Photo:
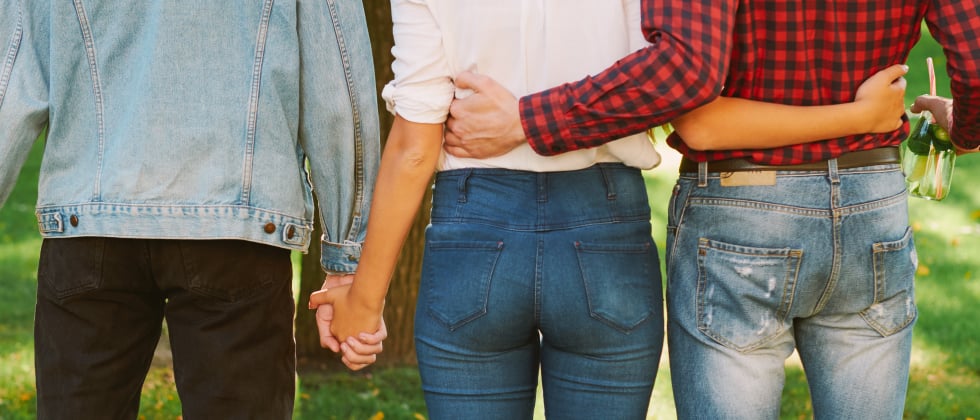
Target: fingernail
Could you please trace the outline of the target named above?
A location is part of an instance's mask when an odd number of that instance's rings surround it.
[[[313,304],[313,302],[312,301],[308,301],[308,309],[313,310],[313,309],[317,309],[317,306]]]
[[[905,64],[902,65],[903,70],[907,72],[908,70],[909,72],[909,66]]]

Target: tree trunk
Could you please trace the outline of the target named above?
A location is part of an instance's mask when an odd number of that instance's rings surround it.
[[[377,365],[402,365],[415,363],[415,354],[413,331],[415,304],[420,277],[422,257],[424,246],[424,230],[428,222],[431,199],[429,190],[400,256],[386,301],[385,318],[390,337],[384,342],[384,351],[379,358]],[[311,292],[320,289],[323,281],[323,273],[319,263],[320,256],[319,241],[321,233],[319,220],[317,220],[310,253],[303,257],[299,305],[296,321],[297,354],[301,369],[330,370],[342,368],[340,363],[328,363],[332,358],[330,351],[320,348],[313,312],[305,309],[306,300]],[[386,0],[363,0],[371,40],[374,59],[382,138],[383,141],[391,126],[393,118],[380,98],[381,88],[392,78],[390,49],[393,45],[390,3]]]
[[[391,54],[391,49],[394,44],[392,30],[390,0],[362,0],[364,6],[368,28],[370,36],[374,62],[379,107],[378,108],[382,137],[382,142],[384,142],[394,119],[393,115],[389,112],[380,96],[381,91],[385,84],[391,80],[393,76],[391,65],[393,58]]]

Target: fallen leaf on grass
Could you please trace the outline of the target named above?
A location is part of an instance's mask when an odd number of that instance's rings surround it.
[[[920,264],[917,269],[916,271],[916,275],[921,276],[927,276],[931,273],[928,267],[922,264]]]

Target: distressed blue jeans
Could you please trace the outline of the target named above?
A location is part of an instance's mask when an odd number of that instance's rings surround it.
[[[541,173],[494,169],[469,169],[440,172],[436,177],[431,224],[428,229],[415,328],[418,361],[427,405],[431,419],[532,419],[540,368],[546,414],[551,418],[645,418],[657,369],[664,337],[662,287],[657,250],[651,238],[650,211],[641,171],[618,164],[602,164],[578,171]]]
[[[899,419],[902,415],[908,380],[912,328],[916,315],[913,286],[916,258],[907,212],[907,199],[902,174],[897,164],[838,170],[834,159],[823,172],[778,172],[773,186],[721,186],[720,173],[682,173],[675,187],[669,209],[667,255],[668,342],[673,389],[680,419],[777,419],[784,380],[784,361],[795,349],[799,352],[811,391],[814,416],[818,419]]]

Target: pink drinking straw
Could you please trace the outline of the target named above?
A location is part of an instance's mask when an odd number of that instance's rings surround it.
[[[926,59],[929,81],[929,91],[930,95],[935,96],[936,94],[936,80],[934,67],[934,63],[932,57],[927,57]],[[936,170],[934,173],[934,185],[936,188],[936,195],[937,199],[943,198],[944,193],[942,183],[942,171]],[[934,168],[938,169],[942,157],[937,153],[935,156]],[[935,122],[934,116],[932,118],[933,122]]]

